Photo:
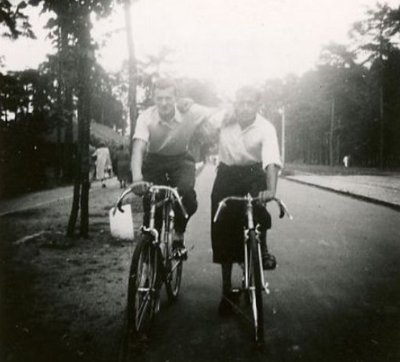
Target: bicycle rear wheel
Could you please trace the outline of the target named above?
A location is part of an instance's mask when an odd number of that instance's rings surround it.
[[[262,343],[264,336],[264,329],[263,306],[262,293],[263,289],[261,275],[262,271],[260,263],[260,258],[258,245],[254,229],[249,232],[249,276],[250,280],[249,287],[249,294],[253,317],[254,327],[254,335],[256,343]]]
[[[156,251],[152,244],[150,236],[142,235],[137,244],[132,258],[129,275],[128,288],[128,303],[127,307],[128,323],[128,328],[131,333],[138,335],[146,333],[149,329],[154,317],[157,302],[156,293],[156,283],[158,276],[157,266],[155,264],[155,255]]]

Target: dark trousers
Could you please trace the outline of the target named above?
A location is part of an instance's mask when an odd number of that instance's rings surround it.
[[[220,215],[216,224],[212,220],[211,229],[211,234],[213,253],[213,262],[218,263],[239,263],[244,261],[244,249],[243,244],[244,228],[246,224],[245,206],[244,203],[234,202],[230,202]],[[211,211],[213,219],[218,207],[218,203],[224,198],[230,196],[244,196],[249,193],[253,196],[257,196],[259,192],[266,189],[266,176],[260,163],[248,166],[228,166],[222,163],[218,167],[217,175],[214,184],[211,197],[212,210]],[[271,228],[271,218],[264,206],[255,203],[254,208],[254,213],[255,223],[259,225],[260,231],[265,235],[267,229]]]
[[[170,156],[166,156],[154,154],[147,154],[142,169],[144,180],[160,185],[167,185],[173,187],[177,187],[179,193],[182,198],[182,202],[190,218],[195,212],[198,206],[196,196],[194,189],[195,181],[195,163],[193,158],[190,154],[186,154]],[[179,206],[176,204],[174,208],[175,214],[175,230],[178,232],[185,232],[188,219],[184,218]],[[149,222],[150,200],[149,194],[143,198],[144,218],[144,225],[148,226]],[[156,211],[156,228],[160,230],[162,222],[161,208]]]

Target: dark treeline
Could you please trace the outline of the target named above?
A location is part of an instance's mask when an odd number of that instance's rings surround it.
[[[57,56],[51,56],[48,61],[44,63],[37,69],[14,72],[0,73],[0,128],[1,150],[0,167],[2,174],[2,186],[12,185],[13,190],[27,187],[33,189],[45,185],[52,177],[59,181],[66,182],[71,181],[73,174],[73,159],[76,153],[77,123],[76,118],[77,99],[76,95],[77,89],[75,80],[71,81],[70,93],[67,107],[60,107],[59,100],[60,94],[59,77],[57,71]],[[116,79],[110,76],[97,66],[93,74],[93,81],[91,106],[92,120],[115,129],[125,130],[126,117],[123,105],[118,94],[118,86]],[[24,175],[31,175],[30,185],[26,184]],[[92,137],[91,144],[97,146],[99,141]]]
[[[264,85],[264,112],[276,125],[280,131],[283,110],[286,122],[285,132],[286,161],[314,164],[336,165],[341,163],[344,156],[349,154],[353,165],[384,168],[400,166],[400,50],[399,46],[400,30],[400,8],[392,9],[386,5],[377,4],[376,8],[367,12],[365,19],[355,24],[349,32],[354,43],[350,46],[330,44],[323,48],[316,69],[309,71],[301,77],[289,76],[284,79],[268,80]]]
[[[35,37],[25,12],[28,6],[41,6],[42,12],[50,12],[55,16],[50,18],[46,27],[48,35],[57,51],[36,69],[18,71],[0,72],[0,167],[1,173],[0,194],[6,195],[40,188],[59,183],[71,182],[75,173],[74,167],[78,156],[77,140],[78,136],[78,112],[82,81],[81,71],[82,50],[78,43],[82,33],[82,27],[90,27],[85,22],[86,13],[90,13],[90,9],[69,5],[62,1],[31,1],[27,2],[21,1],[15,7],[8,1],[2,1],[0,5],[0,21],[6,31],[1,35],[15,39],[20,36]],[[90,108],[90,120],[124,131],[126,127],[126,114],[122,100],[123,89],[117,76],[108,74],[96,63],[93,52],[95,47],[94,43],[89,42],[88,59],[90,70],[90,102],[84,101]],[[95,147],[100,141],[92,136],[91,142]],[[68,12],[72,18],[67,20]],[[105,8],[108,4],[104,1]]]

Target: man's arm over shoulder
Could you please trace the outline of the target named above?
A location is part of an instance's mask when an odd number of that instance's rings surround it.
[[[191,110],[197,119],[197,125],[196,136],[203,140],[204,145],[209,147],[213,145],[217,142],[218,138],[219,131],[225,112],[225,110],[219,108],[207,107],[195,104],[191,107]]]
[[[275,165],[279,170],[283,167],[280,155],[278,139],[277,134],[275,128],[272,123],[265,119],[263,119],[263,123],[262,125],[263,129],[262,136],[262,159],[263,169],[265,169],[270,165]]]

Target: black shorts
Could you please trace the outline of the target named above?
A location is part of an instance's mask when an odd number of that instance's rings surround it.
[[[172,187],[177,187],[179,193],[182,198],[182,202],[189,216],[193,215],[197,209],[197,200],[194,188],[195,184],[195,163],[193,158],[189,153],[184,154],[169,156],[154,154],[147,154],[142,169],[144,180],[160,185],[168,185]],[[175,208],[175,228],[177,231],[184,232],[188,221],[182,214],[180,209],[177,205]],[[146,195],[143,199],[144,215],[144,225],[148,225],[149,217],[150,200]],[[159,226],[161,222],[158,211],[156,218],[156,226]],[[169,181],[165,180],[168,173]]]
[[[228,207],[221,213],[219,219],[216,223],[212,222],[211,227],[211,234],[213,254],[213,262],[218,263],[238,263],[244,261],[243,231],[246,224],[246,216],[244,210],[244,204],[240,203],[230,203]],[[247,166],[228,166],[222,163],[218,167],[217,175],[215,180],[211,197],[212,211],[212,221],[218,207],[218,203],[224,198],[230,196],[244,196],[249,193],[253,196],[257,196],[259,192],[266,189],[266,176],[261,164],[255,164]],[[271,227],[271,217],[263,205],[254,205],[254,212],[255,222],[260,225],[260,230],[264,232]]]

